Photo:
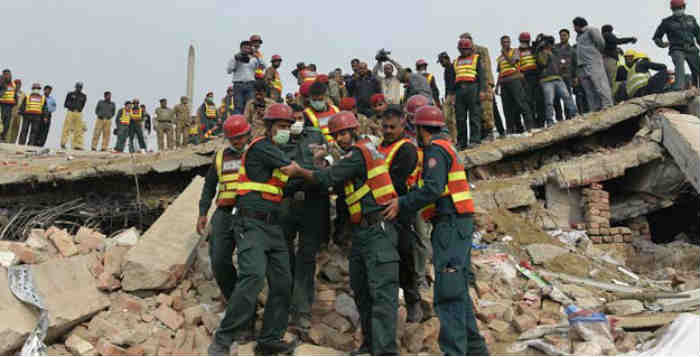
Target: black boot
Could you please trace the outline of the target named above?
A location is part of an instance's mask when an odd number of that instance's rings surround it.
[[[370,349],[368,344],[366,344],[363,342],[359,349],[350,352],[350,356],[370,355]]]
[[[214,339],[208,348],[207,353],[210,356],[226,356],[230,355],[230,347],[217,343]]]
[[[295,349],[297,346],[297,342],[293,341],[288,343],[281,340],[265,343],[258,343],[255,348],[255,355],[289,355],[293,354]]]

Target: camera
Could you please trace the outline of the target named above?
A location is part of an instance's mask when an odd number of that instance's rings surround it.
[[[533,44],[533,48],[534,47],[536,52],[540,51],[542,49],[547,45],[552,45],[552,47],[555,43],[555,38],[552,36],[541,34],[539,34],[536,38]]]
[[[240,53],[235,56],[235,58],[236,60],[243,63],[249,63],[250,61],[250,57],[248,54]]]
[[[380,49],[375,57],[376,60],[380,62],[386,61],[388,60],[388,56],[392,53],[391,52],[386,50],[383,48],[381,49]]]

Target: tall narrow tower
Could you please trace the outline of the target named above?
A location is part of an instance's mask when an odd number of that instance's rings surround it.
[[[190,44],[188,54],[187,78],[187,94],[189,101],[189,103],[193,103],[194,83],[194,79],[195,57],[194,46]],[[192,104],[189,105],[192,107]]]

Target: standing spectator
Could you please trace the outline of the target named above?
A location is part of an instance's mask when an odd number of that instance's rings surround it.
[[[554,46],[553,52],[558,54],[561,62],[560,67],[561,75],[569,93],[573,96],[573,91],[572,82],[575,68],[572,66],[573,56],[573,47],[569,44],[570,34],[569,29],[561,29],[559,32],[560,42]],[[564,119],[562,108],[562,98],[555,97],[554,104],[555,115],[558,122]]]
[[[155,109],[155,115],[158,151],[164,151],[167,149],[172,150],[175,148],[174,137],[175,111],[167,107],[167,98],[162,98],[160,101],[160,107]],[[167,142],[164,140],[167,139]]]
[[[457,139],[457,134],[455,114],[455,71],[450,58],[447,52],[441,52],[438,56],[438,63],[444,68],[444,72],[443,76],[445,85],[445,98],[443,104],[443,111],[450,137],[454,143]]]
[[[40,131],[40,126],[43,119],[48,113],[45,96],[41,95],[41,85],[35,82],[32,86],[31,94],[24,100],[19,110],[20,115],[23,117],[21,133],[19,139],[19,145],[27,145],[38,146],[38,142]],[[31,128],[31,132],[28,143],[26,139]]]
[[[636,37],[632,37],[618,38],[613,32],[613,26],[608,24],[603,26],[601,30],[605,43],[603,51],[604,62],[607,76],[608,78],[610,87],[612,88],[616,78],[617,70],[617,66],[619,59],[619,54],[618,45],[630,43],[635,44],[637,41]]]
[[[340,68],[336,68],[334,71],[329,74],[329,81],[328,86],[329,96],[335,106],[339,105],[342,99],[348,96],[342,71]]]
[[[402,96],[402,86],[400,81],[394,74],[394,68],[392,64],[386,62],[383,66],[383,71],[384,75],[379,74],[379,70],[382,66],[382,62],[378,61],[375,65],[372,72],[375,77],[380,81],[381,87],[387,104],[400,104]]]
[[[176,118],[175,135],[175,142],[177,147],[182,147],[186,146],[189,136],[188,127],[190,120],[190,116],[191,110],[189,104],[189,98],[183,95],[180,99],[180,103],[175,106],[174,109]]]
[[[572,84],[572,90],[575,96],[578,113],[583,114],[590,112],[590,107],[586,98],[586,94],[584,88],[583,90],[582,82],[579,77],[577,49],[579,47],[576,45],[572,45],[572,60],[571,64]],[[612,96],[612,89],[611,94]]]
[[[5,138],[6,142],[11,143],[15,143],[18,137],[22,120],[22,116],[19,112],[19,110],[24,101],[26,97],[25,93],[21,89],[22,83],[20,79],[16,79],[15,82],[16,89],[17,101],[12,108],[12,118],[10,124],[9,130],[8,130]]]
[[[82,119],[82,112],[86,103],[87,96],[82,92],[83,86],[83,82],[77,82],[75,85],[75,90],[67,94],[64,104],[64,107],[67,111],[65,120],[63,126],[61,141],[60,145],[62,149],[65,149],[70,138],[73,150],[83,150],[83,135],[86,130],[85,125]]]
[[[669,52],[675,67],[675,83],[673,87],[676,91],[685,89],[688,82],[685,71],[685,62],[687,62],[691,72],[691,78],[690,82],[697,88],[700,74],[700,55],[696,43],[700,45],[700,28],[694,16],[685,14],[686,5],[685,0],[671,0],[670,5],[673,15],[662,20],[655,33],[653,39],[656,45],[662,48],[669,48]],[[667,36],[668,42],[662,40],[664,36]]]
[[[576,116],[576,107],[560,75],[560,58],[552,50],[554,43],[553,36],[550,43],[547,39],[543,39],[543,44],[537,55],[537,64],[539,68],[540,80],[544,96],[545,106],[544,126],[547,127],[554,124],[554,116],[553,103],[556,95],[564,99],[567,119]]]
[[[435,77],[431,73],[427,72],[428,63],[423,59],[419,59],[416,63],[415,67],[418,74],[423,75],[426,79],[431,89],[433,101],[433,105],[440,107],[441,105],[439,88],[437,87]]]
[[[414,73],[408,68],[403,68],[400,64],[390,57],[386,57],[387,60],[395,66],[398,72],[399,80],[406,85],[404,96],[406,99],[418,94],[422,95],[430,99],[430,104],[433,104],[433,92],[425,76],[418,73]]]
[[[102,138],[102,151],[107,151],[110,142],[111,126],[111,121],[115,114],[116,110],[115,103],[111,99],[111,92],[107,90],[104,94],[104,99],[98,101],[95,111],[97,118],[93,132],[92,144],[91,147],[92,151],[96,151],[101,136]]]
[[[372,115],[370,100],[372,95],[382,92],[380,82],[374,77],[368,69],[367,63],[361,62],[358,66],[357,78],[354,75],[352,80],[346,83],[349,95],[355,98],[358,111],[368,117]]]
[[[506,123],[506,127],[508,134],[520,134],[534,127],[534,121],[529,99],[523,86],[523,76],[519,70],[518,64],[520,61],[516,50],[511,48],[511,39],[508,35],[501,36],[501,53],[497,60],[498,81],[496,87],[496,93],[501,95],[502,102]]]
[[[51,95],[52,91],[52,87],[49,85],[45,85],[43,89],[46,100],[47,108],[48,112],[41,122],[40,130],[40,135],[38,145],[42,147],[45,145],[48,135],[49,130],[50,130],[52,114],[56,111],[57,105],[54,97]]]
[[[574,28],[577,33],[577,53],[578,73],[582,86],[586,94],[586,98],[591,111],[597,111],[612,106],[611,90],[602,58],[601,51],[604,47],[605,43],[600,31],[596,28],[589,26],[587,21],[581,17],[576,17],[573,21]]]
[[[0,81],[0,103],[1,117],[2,121],[0,123],[0,142],[3,142],[10,126],[12,115],[12,108],[17,102],[17,89],[12,77],[12,72],[8,69],[3,69],[2,78]]]
[[[254,55],[250,41],[242,41],[240,44],[240,52],[235,55],[234,58],[229,61],[227,69],[227,74],[233,74],[232,78],[234,95],[234,102],[238,104],[234,110],[235,114],[242,114],[244,105],[253,97],[255,78],[255,71],[265,67],[264,62],[259,58]]]
[[[264,78],[268,88],[268,97],[277,102],[281,103],[282,99],[281,97],[283,88],[278,69],[281,65],[282,61],[282,57],[278,55],[273,55],[271,58],[271,66],[265,71]]]

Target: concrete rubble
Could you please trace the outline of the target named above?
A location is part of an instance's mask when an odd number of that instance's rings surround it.
[[[700,287],[697,206],[690,219],[670,210],[699,202],[693,169],[700,157],[685,125],[696,125],[698,118],[679,114],[698,95],[697,90],[638,98],[596,114],[558,124],[531,136],[498,140],[460,153],[467,164],[477,206],[475,238],[471,262],[476,281],[469,287],[479,328],[492,354],[609,354],[634,353],[653,342],[682,312],[700,313]],[[0,163],[15,168],[0,173],[0,197],[19,183],[82,182],[96,177],[146,175],[168,175],[178,171],[190,175],[153,225],[105,231],[95,226],[38,225],[27,230],[24,240],[0,242],[0,354],[16,354],[38,321],[38,312],[18,300],[9,290],[7,267],[26,263],[49,312],[48,354],[55,355],[204,355],[226,306],[211,273],[207,242],[195,232],[198,199],[204,180],[194,174],[207,167],[217,143],[176,152],[130,157],[91,153],[51,153],[38,156],[24,148],[0,144]],[[358,314],[349,285],[347,251],[331,243],[319,253],[310,334],[295,352],[304,355],[341,355],[359,347],[362,341]],[[439,321],[433,310],[433,288],[421,291],[425,316],[421,323],[406,323],[406,305],[401,297],[397,326],[397,341],[401,354],[439,355]],[[584,326],[576,317],[604,316],[604,322]],[[253,355],[254,342],[237,346],[238,355]],[[263,291],[256,310],[258,331],[262,321]],[[582,310],[568,315],[566,308],[572,304]],[[429,263],[427,281],[435,280]]]

